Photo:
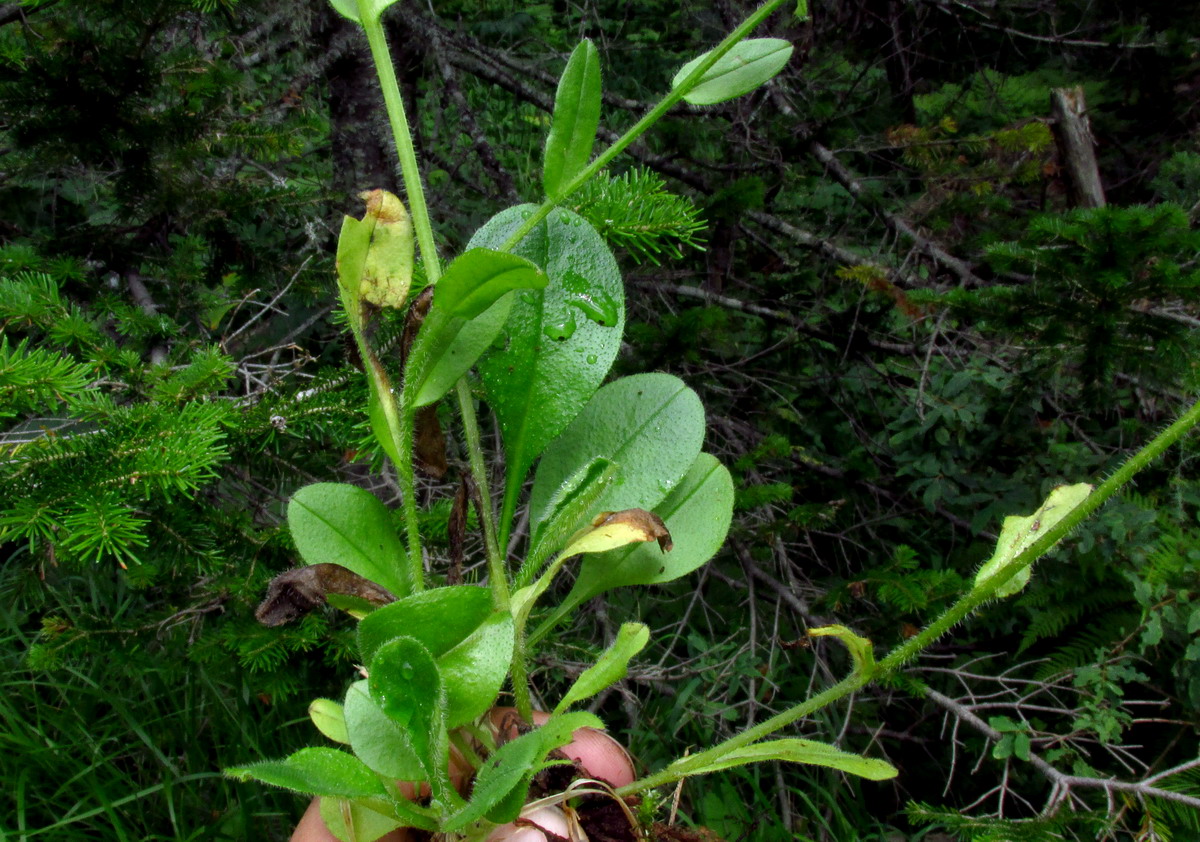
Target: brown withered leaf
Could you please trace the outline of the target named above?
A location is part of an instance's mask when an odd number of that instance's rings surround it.
[[[414,340],[430,308],[433,298],[434,286],[428,286],[413,300],[406,314],[404,327],[401,338],[400,349],[401,366],[405,363]]]
[[[276,576],[269,584],[266,597],[255,612],[256,619],[264,625],[271,627],[282,625],[301,617],[328,600],[330,595],[349,597],[378,607],[395,601],[396,597],[384,588],[340,565],[329,563],[321,563],[289,570]]]
[[[469,508],[472,502],[474,482],[469,475],[463,474],[453,502],[447,525],[450,557],[450,567],[447,578],[447,583],[452,585],[461,584],[463,580],[463,567],[465,556],[465,542]]]
[[[661,552],[670,552],[673,548],[673,542],[664,522],[661,517],[654,513],[640,508],[633,508],[614,512],[602,512],[593,519],[592,527],[599,527],[620,524],[626,524],[645,533],[648,537],[644,540],[657,539]]]
[[[413,450],[416,467],[429,476],[435,479],[441,479],[448,470],[445,438],[437,414],[437,405],[433,404],[417,409],[414,421],[414,441]]]
[[[414,443],[413,448],[416,467],[425,474],[435,479],[441,479],[448,470],[445,439],[436,410],[436,403],[417,410],[414,422]],[[433,287],[426,287],[413,301],[406,314],[399,350],[401,366],[405,364],[413,342],[431,306],[433,295]]]

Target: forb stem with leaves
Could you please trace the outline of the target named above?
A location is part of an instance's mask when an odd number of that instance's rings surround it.
[[[628,622],[596,663],[579,676],[541,727],[515,736],[488,726],[488,714],[507,680],[521,717],[532,720],[528,663],[533,645],[584,601],[611,588],[668,582],[694,571],[718,551],[731,521],[733,494],[731,476],[715,457],[702,452],[705,413],[697,395],[671,374],[641,374],[603,384],[621,341],[624,320],[621,276],[609,247],[588,221],[560,205],[680,101],[703,105],[725,101],[765,84],[787,64],[792,48],[785,40],[747,37],[786,0],[769,0],[712,50],[681,68],[667,94],[613,145],[592,157],[601,112],[599,56],[586,40],[571,54],[560,81],[543,159],[542,203],[503,210],[476,232],[467,249],[442,270],[409,130],[379,16],[395,0],[331,0],[338,12],[362,25],[377,71],[404,178],[409,215],[397,198],[371,190],[364,219],[345,219],[338,245],[338,290],[367,371],[371,428],[401,481],[405,542],[399,541],[386,508],[366,490],[325,482],[299,490],[288,506],[289,528],[304,563],[348,571],[328,581],[369,580],[371,586],[318,594],[358,618],[357,646],[367,677],[352,684],[342,701],[318,700],[310,710],[315,726],[330,740],[351,749],[308,748],[280,761],[251,764],[228,772],[322,797],[322,818],[339,839],[370,840],[403,826],[478,839],[522,813],[532,778],[580,728],[603,726],[593,714],[570,710],[618,681],[650,637],[645,624]],[[852,674],[824,691],[710,749],[677,760],[647,777],[608,790],[615,799],[699,774],[762,761],[808,762],[879,780],[897,774],[891,765],[811,740],[770,737],[790,724],[896,670],[987,600],[1016,592],[1030,565],[1149,461],[1200,420],[1200,403],[1095,490],[1083,485],[1059,488],[1033,516],[1007,519],[999,548],[968,593],[928,627],[876,663],[871,643],[841,625],[809,630],[811,635],[838,637],[851,654]],[[482,500],[480,524],[487,556],[487,586],[430,586],[421,544],[413,451],[414,418],[454,390],[469,468]],[[370,341],[384,308],[408,308],[416,245],[434,293],[416,334],[398,388]],[[496,418],[507,458],[497,520],[475,402],[479,393]],[[579,558],[574,586],[531,636],[525,629],[559,572]],[[504,557],[528,473],[534,468],[523,560]],[[451,747],[476,770],[468,793],[459,792],[449,777]],[[429,802],[416,804],[399,794],[394,781],[426,782]]]

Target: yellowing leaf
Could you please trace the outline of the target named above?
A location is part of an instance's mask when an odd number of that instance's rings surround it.
[[[563,556],[603,552],[635,543],[657,540],[662,551],[667,553],[673,546],[670,534],[663,521],[658,515],[640,508],[634,508],[616,512],[603,512],[595,518],[590,526],[581,530],[571,539],[563,552]]]
[[[407,298],[413,275],[414,249],[414,233],[412,223],[404,206],[398,197],[384,190],[376,189],[359,194],[367,203],[367,211],[363,221],[373,225],[370,242],[363,264],[359,285],[359,297],[379,307],[401,308]]]
[[[1011,516],[1005,518],[995,553],[978,571],[975,582],[977,588],[1008,567],[1019,555],[1087,498],[1094,488],[1089,483],[1055,487],[1040,508],[1027,517]],[[1030,579],[1031,565],[1027,565],[995,590],[995,596],[1001,598],[1011,596],[1021,591]]]

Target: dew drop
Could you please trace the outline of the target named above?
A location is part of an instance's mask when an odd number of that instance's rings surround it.
[[[596,364],[598,360],[597,355],[593,354],[589,354],[586,358],[587,364],[592,365]]]
[[[411,680],[415,674],[415,670],[411,663],[405,661],[400,668],[400,675],[406,680]]]

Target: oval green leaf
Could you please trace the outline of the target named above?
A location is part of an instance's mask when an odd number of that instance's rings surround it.
[[[701,453],[677,487],[654,510],[664,521],[673,539],[674,549],[664,554],[656,543],[646,543],[585,557],[574,587],[552,614],[530,637],[531,642],[539,640],[556,624],[581,603],[605,591],[622,586],[668,582],[690,573],[710,559],[723,543],[731,520],[734,493],[732,479],[727,469],[712,455]]]
[[[547,196],[557,198],[562,187],[586,167],[591,157],[599,121],[601,105],[601,77],[598,51],[589,39],[583,39],[573,52],[558,83],[550,130],[546,143],[543,170],[543,186]]]
[[[303,793],[322,796],[364,797],[385,796],[385,791],[377,776],[360,760],[353,755],[334,748],[303,748],[282,761],[267,761],[226,770],[227,775],[243,781],[251,779]]]
[[[308,710],[310,718],[318,730],[326,737],[332,741],[344,744],[349,744],[349,738],[342,705],[330,699],[318,698],[311,703]]]
[[[411,637],[421,642],[434,658],[438,658],[465,641],[491,614],[491,592],[486,588],[465,585],[431,589],[406,597],[372,612],[358,624],[358,653],[364,663],[369,663],[383,644],[397,637]]]
[[[299,489],[289,502],[287,512],[288,526],[298,551],[306,564],[327,563],[339,564],[387,589],[397,596],[405,596],[412,591],[405,551],[390,521],[388,509],[370,492],[351,485],[335,483],[318,483]]]
[[[433,785],[432,775],[439,762],[443,765],[448,761],[439,747],[446,744],[446,699],[443,682],[436,663],[426,648],[412,637],[400,637],[390,641],[379,648],[369,666],[368,688],[371,698],[387,716],[404,728],[414,751],[426,771],[426,778]]]
[[[533,230],[513,251],[541,266],[549,280],[545,289],[519,291],[503,333],[502,347],[493,347],[478,361],[486,396],[499,421],[506,454],[505,522],[511,517],[524,478],[537,455],[569,424],[600,386],[619,350],[625,320],[623,283],[614,257],[596,230],[578,215],[559,208]],[[491,219],[471,238],[470,247],[499,248],[533,210],[532,204],[507,209]]]
[[[619,465],[614,479],[596,499],[594,512],[638,508],[653,510],[678,483],[699,455],[705,432],[704,408],[698,396],[678,378],[664,373],[649,373],[622,378],[599,389],[580,414],[546,450],[538,466],[530,499],[530,519],[536,534],[539,525],[551,515],[550,503],[563,485],[584,466],[601,455]]]
[[[493,706],[511,664],[515,639],[514,620],[509,612],[498,612],[493,614],[468,637],[437,660],[438,668],[445,686],[447,727],[455,727],[471,721]]]
[[[425,773],[406,729],[387,716],[369,694],[366,681],[362,680],[351,685],[347,692],[343,709],[350,746],[358,757],[376,773],[395,780],[416,781],[425,779]]]
[[[768,81],[781,71],[792,55],[793,47],[787,40],[772,38],[743,40],[717,61],[683,97],[687,102],[697,105],[712,105],[729,100],[751,91]],[[706,53],[684,65],[672,80],[673,88],[677,88],[686,78],[710,54]]]

